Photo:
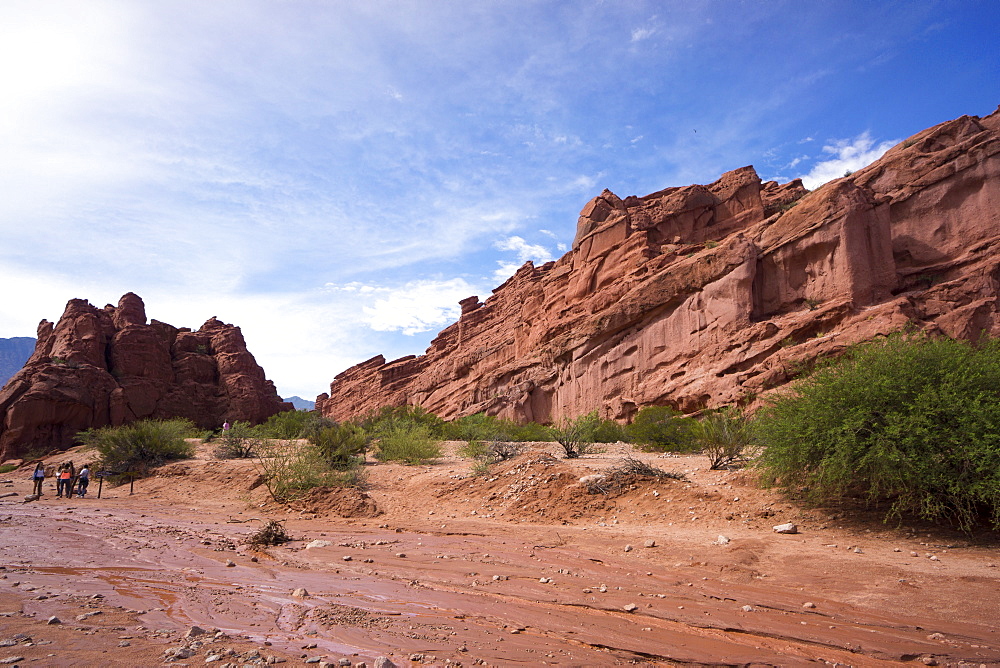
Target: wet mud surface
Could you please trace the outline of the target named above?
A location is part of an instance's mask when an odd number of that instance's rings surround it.
[[[0,647],[0,659],[23,657],[22,665],[158,665],[192,625],[211,631],[198,656],[173,663],[199,665],[214,651],[233,666],[268,660],[300,664],[310,659],[373,664],[382,655],[399,665],[854,665],[1000,665],[1000,556],[990,544],[937,545],[942,536],[832,525],[830,516],[798,515],[802,534],[775,535],[770,526],[796,512],[728,473],[702,471],[704,464],[688,459],[689,481],[641,485],[616,499],[590,498],[575,481],[601,460],[572,464],[525,456],[488,477],[470,478],[465,463],[451,459],[432,467],[372,466],[370,497],[379,508],[377,517],[341,517],[311,509],[295,512],[269,503],[250,462],[193,461],[165,475],[124,488],[104,489],[104,499],[55,499],[51,492],[35,503],[21,503],[21,495],[0,500],[0,640],[23,634],[34,640]],[[256,551],[243,544],[267,517],[281,519],[294,541]],[[14,474],[3,487],[26,495],[30,483]],[[771,513],[754,519],[754,507]]]

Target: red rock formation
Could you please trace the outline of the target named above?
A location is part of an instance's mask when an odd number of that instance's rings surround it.
[[[196,332],[153,320],[147,325],[144,303],[132,292],[122,297],[117,307],[109,305],[102,310],[81,299],[71,299],[56,326],[44,319],[39,325],[35,350],[28,362],[0,391],[0,461],[31,451],[43,451],[70,446],[76,433],[83,429],[128,423],[138,419],[184,417],[207,429],[229,420],[260,422],[279,411],[292,409],[290,404],[283,403],[246,347],[240,328],[211,319]]]
[[[441,332],[423,356],[387,362],[379,356],[340,373],[316,403],[322,414],[342,420],[385,405],[416,404],[447,419],[482,411],[518,420],[553,421],[598,409],[604,416],[626,420],[642,405],[669,404],[686,411],[736,402],[750,403],[761,393],[791,380],[810,360],[839,353],[847,345],[910,327],[964,338],[1000,334],[1000,154],[1000,111],[985,118],[965,117],[927,129],[899,145],[869,167],[808,193],[800,183],[762,183],[751,166],[734,170],[710,185],[668,189],[643,197],[620,198],[606,190],[582,209],[572,250],[558,260],[536,268],[528,262],[484,302],[463,299],[461,319]]]

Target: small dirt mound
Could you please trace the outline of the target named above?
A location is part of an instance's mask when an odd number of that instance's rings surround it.
[[[381,512],[370,495],[356,488],[350,487],[319,487],[311,490],[301,498],[289,505],[295,510],[322,515],[334,515],[347,518],[371,518],[379,516]]]
[[[591,493],[586,483],[581,482],[580,469],[544,453],[530,458],[520,458],[498,465],[490,474],[464,479],[456,484],[450,484],[438,492],[438,498],[481,498],[487,518],[493,516],[513,520],[559,521],[566,523],[576,520],[586,521],[629,505],[654,482],[640,475],[629,481],[624,480],[606,493]],[[677,479],[658,479],[659,484],[679,484]]]

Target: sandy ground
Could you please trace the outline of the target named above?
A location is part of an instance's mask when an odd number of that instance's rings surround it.
[[[48,666],[239,665],[267,663],[372,666],[383,656],[399,666],[801,665],[1000,665],[1000,557],[995,534],[972,538],[915,524],[885,525],[877,517],[828,509],[799,509],[774,492],[756,489],[747,471],[710,471],[705,457],[644,455],[621,443],[577,460],[558,459],[557,446],[540,446],[477,477],[448,443],[445,457],[429,467],[370,463],[368,493],[318,493],[290,509],[271,502],[253,461],[215,461],[203,445],[197,458],[164,467],[155,478],[97,493],[96,480],[87,499],[58,499],[50,479],[41,501],[22,503],[31,486],[29,466],[0,476],[0,493],[17,492],[0,503],[0,665]],[[614,494],[589,494],[578,478],[613,466],[627,453],[687,479],[642,480]],[[263,520],[281,519],[294,542],[257,552],[242,544]],[[778,535],[773,525],[796,522],[800,534]],[[85,460],[86,454],[70,452],[45,461]]]

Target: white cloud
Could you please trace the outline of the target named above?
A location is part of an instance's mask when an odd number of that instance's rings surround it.
[[[532,261],[536,263],[544,263],[553,259],[551,252],[543,246],[529,243],[519,236],[512,236],[493,243],[494,247],[501,251],[517,253],[517,261],[501,260],[497,261],[499,268],[494,271],[493,278],[502,283],[508,278],[521,266],[528,261]]]
[[[371,305],[362,307],[366,324],[377,332],[400,331],[407,336],[439,328],[458,319],[461,312],[458,301],[476,294],[476,289],[461,278],[440,281],[430,280],[416,280],[390,290]]]
[[[648,27],[639,28],[633,29],[631,35],[631,42],[634,43],[647,39],[656,33],[656,29]]]
[[[517,236],[512,236],[505,239],[500,240],[494,243],[494,246],[497,250],[515,252],[517,253],[518,259],[521,263],[531,260],[542,262],[546,262],[552,259],[550,251],[541,245],[534,244],[530,244],[521,237]]]
[[[884,141],[876,145],[868,132],[866,131],[852,139],[835,140],[830,144],[824,146],[823,151],[836,157],[815,164],[808,174],[802,176],[803,184],[812,191],[830,180],[844,176],[846,172],[861,169],[878,159],[898,142],[898,140]]]

